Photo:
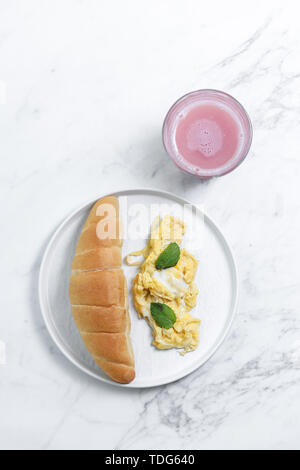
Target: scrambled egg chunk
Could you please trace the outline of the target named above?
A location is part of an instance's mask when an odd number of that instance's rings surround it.
[[[198,345],[199,329],[200,321],[192,316],[189,312],[196,304],[198,291],[194,282],[198,262],[185,248],[181,249],[179,261],[176,266],[161,270],[156,269],[155,264],[158,257],[161,253],[170,243],[175,242],[180,246],[186,228],[182,221],[171,216],[165,216],[162,220],[156,219],[152,226],[150,239],[145,249],[131,254],[127,257],[128,264],[137,265],[132,260],[133,256],[144,255],[145,260],[140,266],[140,271],[135,277],[132,290],[135,306],[140,316],[146,319],[152,328],[153,336],[153,345],[159,349],[182,348],[182,353],[194,350]],[[150,314],[150,305],[153,302],[165,303],[174,310],[177,319],[172,328],[166,329],[157,325]]]

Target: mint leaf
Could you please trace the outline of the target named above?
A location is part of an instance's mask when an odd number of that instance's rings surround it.
[[[163,303],[151,303],[150,308],[151,313],[152,317],[157,324],[159,326],[166,329],[170,329],[176,321],[176,316],[173,310],[167,305]]]
[[[165,250],[160,254],[156,261],[156,269],[164,269],[175,266],[178,262],[180,257],[180,249],[179,245],[175,242],[169,244]]]

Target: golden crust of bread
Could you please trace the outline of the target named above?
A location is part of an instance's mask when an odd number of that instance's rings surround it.
[[[129,328],[127,314],[127,310],[124,308],[116,306],[105,307],[99,306],[86,306],[88,305],[77,306],[73,305],[72,311],[75,322],[79,331],[90,332],[109,332],[113,333],[126,332]]]
[[[119,206],[118,199],[114,196],[107,196],[97,201],[93,206],[89,214],[85,223],[84,228],[92,223],[97,223],[105,218],[114,219],[114,218],[119,219]]]
[[[118,219],[110,219],[102,225],[99,225],[96,221],[84,227],[77,244],[76,249],[76,255],[96,248],[117,246],[122,247],[122,240],[120,236],[120,232],[119,223]]]
[[[122,269],[116,269],[114,270],[105,270],[81,272],[71,274],[69,289],[70,300],[72,305],[110,306],[113,305],[124,307],[126,302],[125,297],[126,294],[125,277]]]
[[[127,333],[109,333],[99,332],[97,333],[81,333],[82,338],[87,348],[92,355],[97,358],[102,358],[103,357],[109,361],[122,363],[130,366],[134,365],[133,355],[131,349],[128,339]]]
[[[73,261],[72,266],[72,270],[88,270],[121,267],[122,263],[122,255],[121,248],[117,246],[113,246],[111,247],[103,247],[92,250],[87,251],[80,254],[75,255]]]
[[[103,358],[95,358],[95,361],[104,372],[114,380],[120,383],[128,383],[132,381],[135,377],[135,371],[133,367],[118,363],[109,361]]]
[[[127,284],[121,265],[122,265],[121,247],[123,242],[120,234],[119,211],[118,199],[112,195],[96,202],[91,211],[83,228],[77,244],[70,277],[69,292],[73,315],[76,325],[87,348],[100,368],[115,381],[122,383],[128,383],[135,378],[134,364],[134,358],[129,335],[130,327],[130,319],[128,311]]]

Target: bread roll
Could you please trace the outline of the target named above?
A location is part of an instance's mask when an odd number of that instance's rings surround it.
[[[98,200],[92,208],[84,225],[76,247],[70,280],[69,292],[73,315],[74,319],[85,345],[101,369],[114,380],[121,383],[128,383],[133,380],[135,376],[133,352],[129,335],[130,329],[130,319],[128,311],[127,283],[122,268],[121,270],[122,260],[121,248],[123,242],[120,231],[118,198],[112,196]]]
[[[72,305],[110,306],[115,305],[125,307],[126,303],[126,280],[122,269],[109,270],[103,269],[103,270],[79,272],[71,274],[69,291],[70,299]]]
[[[90,250],[85,251],[80,254],[75,254],[73,261],[72,267],[73,273],[77,270],[81,271],[101,269],[107,269],[107,267],[116,268],[122,266],[122,259],[121,248],[117,246],[112,246],[110,247],[102,247]]]

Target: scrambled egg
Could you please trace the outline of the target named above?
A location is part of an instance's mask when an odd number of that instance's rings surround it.
[[[133,261],[132,257],[143,255],[145,259],[140,266],[140,271],[135,277],[132,290],[135,307],[140,316],[146,319],[152,328],[153,336],[153,345],[159,349],[182,348],[182,354],[189,351],[195,350],[198,345],[199,329],[200,321],[192,316],[189,312],[196,304],[198,291],[194,282],[198,261],[184,248],[180,250],[180,257],[176,266],[161,270],[156,269],[155,264],[158,257],[161,253],[171,242],[175,242],[180,246],[186,228],[182,221],[171,216],[166,216],[162,219],[156,218],[151,228],[151,234],[148,244],[144,250],[134,252],[127,256],[127,263],[131,265],[138,265],[139,263]],[[176,315],[176,321],[170,329],[159,327],[152,317],[150,311],[150,306],[152,302],[164,303],[171,307]]]

